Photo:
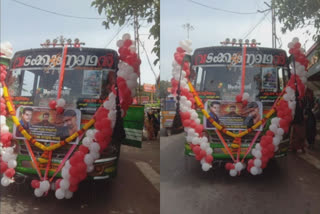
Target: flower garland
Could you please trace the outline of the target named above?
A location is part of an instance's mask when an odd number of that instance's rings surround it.
[[[79,131],[68,138],[77,137],[86,131],[86,136],[77,150],[65,164],[62,169],[62,179],[58,179],[55,184],[56,190],[55,194],[58,199],[71,198],[73,194],[78,188],[78,184],[87,177],[87,173],[94,170],[93,162],[99,158],[102,151],[107,148],[111,140],[116,120],[116,91],[113,85],[113,90],[103,104],[97,111],[92,119]],[[139,66],[141,62],[136,53],[135,54],[136,49],[134,46],[129,34],[124,34],[121,40],[116,43],[119,48],[120,60],[118,67],[119,69],[117,73],[117,83],[120,99],[121,115],[123,118],[134,98],[132,98],[135,94],[135,88],[137,85],[137,79],[139,75]],[[44,196],[50,187],[50,182],[47,180],[40,181],[34,179],[31,184],[34,189],[35,187],[34,194],[38,197]],[[50,108],[63,108],[63,101],[59,100],[49,103]],[[85,131],[93,124],[95,128]],[[48,147],[51,151],[56,148]],[[61,141],[59,146],[64,145]],[[23,133],[27,135],[29,133]],[[33,143],[36,144],[33,139]]]
[[[12,135],[9,131],[9,128],[6,123],[6,117],[7,113],[6,109],[5,100],[3,97],[4,92],[2,83],[5,79],[7,74],[6,66],[2,64],[0,66],[0,100],[1,98],[0,105],[0,131],[1,135],[0,140],[0,173],[3,173],[3,177],[1,179],[1,184],[4,186],[8,186],[9,184],[14,182],[13,177],[15,174],[15,167],[18,165],[16,160],[17,156],[14,152],[15,145],[11,145]],[[12,54],[12,48],[10,43],[2,43],[0,47],[0,55],[4,57],[10,58]]]
[[[290,49],[290,53],[294,55],[296,61],[291,71],[292,75],[285,89],[281,94],[273,107],[263,119],[258,122],[252,127],[238,134],[233,133],[227,130],[222,126],[214,121],[205,110],[202,101],[198,96],[192,85],[188,80],[190,73],[189,64],[183,61],[185,53],[191,53],[191,41],[186,41],[180,42],[180,46],[174,55],[175,59],[173,63],[173,78],[171,79],[172,87],[172,94],[176,94],[179,82],[181,89],[181,96],[180,101],[181,105],[180,112],[181,118],[187,134],[187,142],[191,142],[191,148],[195,155],[196,159],[201,161],[202,169],[207,172],[211,167],[213,159],[212,154],[213,151],[210,146],[206,137],[201,137],[203,129],[197,114],[194,108],[194,102],[199,107],[207,118],[217,129],[217,133],[223,142],[225,141],[219,131],[232,137],[237,141],[241,141],[241,137],[247,134],[265,122],[276,112],[277,116],[271,120],[271,124],[269,129],[252,151],[254,158],[249,160],[247,170],[253,175],[261,174],[263,170],[267,165],[268,161],[274,156],[274,152],[278,151],[278,146],[283,138],[283,134],[288,132],[290,124],[294,115],[296,103],[295,93],[297,88],[299,94],[299,98],[303,97],[305,88],[304,84],[306,81],[306,70],[308,62],[305,56],[298,39],[294,38],[288,45]],[[232,156],[234,163],[227,163],[225,167],[231,176],[235,176],[241,172],[245,167],[244,160],[240,161],[239,158],[235,161]],[[236,101],[247,105],[250,96],[247,92],[236,96]],[[183,66],[182,71],[180,65]],[[226,148],[228,152],[230,148]],[[225,144],[223,145],[229,147]]]

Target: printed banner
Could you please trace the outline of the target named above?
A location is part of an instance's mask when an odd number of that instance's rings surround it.
[[[65,139],[80,129],[81,112],[77,109],[65,109],[64,113],[58,115],[56,111],[49,108],[41,107],[24,106],[20,106],[17,111],[16,115],[19,119],[21,124],[28,133],[35,137],[36,140],[46,142],[58,142]],[[17,139],[25,139],[16,126],[13,126],[13,137]],[[77,138],[70,143],[78,143],[79,139]]]
[[[205,104],[206,109],[209,114],[213,120],[220,124],[225,126],[229,130],[245,130],[251,127],[257,122],[262,119],[262,115],[263,107],[261,102],[253,101],[255,102],[249,102],[247,106],[243,107],[242,103],[236,103],[232,101],[208,100]],[[204,117],[204,127],[207,129],[215,129],[208,119]],[[262,127],[260,126],[257,130],[261,131]]]

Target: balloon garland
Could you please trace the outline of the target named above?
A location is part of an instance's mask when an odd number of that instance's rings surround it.
[[[0,94],[1,100],[0,105],[0,131],[1,135],[0,140],[0,163],[1,167],[0,172],[3,173],[3,177],[1,179],[1,185],[6,186],[13,182],[13,177],[15,174],[15,167],[18,165],[16,160],[17,156],[14,152],[15,146],[11,144],[12,136],[13,135],[9,132],[9,128],[6,123],[6,116],[7,114],[5,100],[3,97],[4,92],[2,83],[5,79],[7,74],[6,66],[2,64],[0,66]],[[12,48],[10,43],[1,43],[0,55],[7,58],[10,58],[12,54]]]
[[[100,108],[97,111],[92,119],[80,130],[72,135],[68,139],[75,138],[86,132],[86,136],[83,140],[77,151],[73,153],[70,159],[66,161],[61,171],[62,179],[58,179],[55,184],[56,191],[55,194],[58,199],[69,199],[78,188],[78,184],[87,177],[87,173],[94,171],[94,161],[100,157],[101,152],[107,148],[111,140],[116,122],[116,99],[117,93],[114,85],[113,90]],[[134,98],[132,98],[135,94],[135,89],[137,85],[137,79],[139,75],[139,66],[141,62],[136,53],[136,49],[134,46],[129,34],[124,34],[121,41],[120,39],[117,43],[120,61],[118,65],[117,80],[116,78],[120,99],[121,115],[123,118]],[[31,186],[35,189],[34,194],[38,197],[45,195],[49,191],[52,178],[49,181],[45,179],[41,181],[37,180],[32,181]],[[62,98],[55,101],[51,101],[49,104],[50,108],[62,111],[65,104],[65,102]],[[59,147],[54,144],[50,146],[42,149],[45,151],[50,151]],[[6,102],[8,108],[13,107],[10,103],[10,97],[8,93]],[[21,129],[23,136],[28,136],[29,134]],[[67,143],[67,139],[64,143],[61,142],[56,145],[62,146]],[[94,129],[87,130],[93,123],[94,125]],[[37,142],[31,138],[31,141],[35,146]],[[9,109],[9,112],[14,112],[14,109]],[[1,124],[2,124],[3,119],[1,115]],[[3,138],[1,134],[1,143]],[[1,131],[3,129],[1,125]],[[3,167],[1,166],[1,172]],[[62,110],[57,109],[62,108]],[[44,145],[39,145],[45,147]]]
[[[176,94],[179,86],[181,91],[180,106],[180,114],[184,128],[187,134],[186,139],[189,142],[196,159],[200,161],[203,170],[208,171],[212,166],[213,158],[212,153],[213,151],[207,138],[202,136],[203,128],[198,117],[194,104],[196,103],[210,122],[216,127],[216,131],[226,150],[229,151],[231,150],[225,142],[223,137],[219,131],[234,138],[234,143],[241,144],[241,138],[263,124],[276,112],[276,117],[272,118],[270,127],[266,133],[251,151],[254,158],[248,160],[247,170],[253,175],[261,174],[263,170],[267,165],[268,161],[274,156],[282,139],[284,134],[288,132],[290,124],[294,116],[297,98],[295,93],[298,93],[301,99],[304,95],[308,61],[300,44],[298,38],[294,38],[288,45],[289,49],[289,53],[293,55],[295,60],[292,65],[291,77],[286,87],[279,96],[273,107],[266,115],[263,119],[259,121],[250,128],[240,133],[236,134],[227,130],[221,125],[215,122],[206,111],[202,102],[189,80],[190,71],[188,62],[183,61],[184,56],[191,53],[191,41],[188,40],[180,42],[180,47],[178,47],[174,56],[173,68],[172,72],[173,76],[171,80],[172,88],[172,94]],[[230,176],[236,176],[245,168],[244,159],[239,160],[239,149],[237,161],[234,159],[231,153],[229,153],[234,163],[226,163],[225,167],[229,172]],[[236,101],[241,103],[246,106],[250,97],[248,93],[244,92],[236,96]],[[251,149],[260,132],[258,132],[252,142],[247,152]]]

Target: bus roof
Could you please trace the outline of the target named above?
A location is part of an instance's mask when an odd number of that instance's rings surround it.
[[[67,49],[66,65],[64,67],[69,68],[80,67],[89,69],[98,67],[103,68],[115,69],[116,65],[115,61],[119,59],[116,51],[111,49],[93,48],[89,48],[85,47],[77,48],[71,47]],[[57,48],[41,48],[24,50],[16,52],[11,62],[11,68],[41,68],[48,67],[50,64],[52,68],[61,66],[62,58],[59,63],[53,64],[54,60],[62,57],[63,47],[59,47]]]
[[[220,64],[227,65],[225,64],[242,65],[242,54],[243,48],[239,46],[214,46],[210,47],[199,48],[195,50],[192,56],[192,65],[215,65]],[[281,49],[270,48],[260,47],[247,47],[246,54],[246,64],[251,65],[257,64],[261,65],[265,65],[284,66],[287,64],[287,56],[285,51]]]

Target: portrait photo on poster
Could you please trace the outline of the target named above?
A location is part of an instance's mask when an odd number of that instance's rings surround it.
[[[262,103],[258,101],[254,101],[250,102],[245,106],[242,105],[242,103],[237,103],[232,101],[212,100],[207,100],[205,104],[206,110],[211,118],[216,122],[225,127],[229,130],[245,130],[251,127],[260,120],[262,119],[262,109],[263,111]],[[214,125],[204,116],[203,119],[205,128],[209,130],[212,129],[212,130],[216,129]],[[255,130],[262,131],[262,126]]]
[[[76,132],[80,129],[81,115],[80,110],[76,109],[65,109],[63,113],[59,114],[54,110],[44,107],[20,106],[17,110],[16,115],[21,125],[30,135],[34,136],[36,140],[44,142],[58,142],[65,139]],[[13,131],[13,137],[16,139],[26,139],[14,124]],[[77,137],[74,141],[70,142],[72,144],[77,144],[79,140]]]

